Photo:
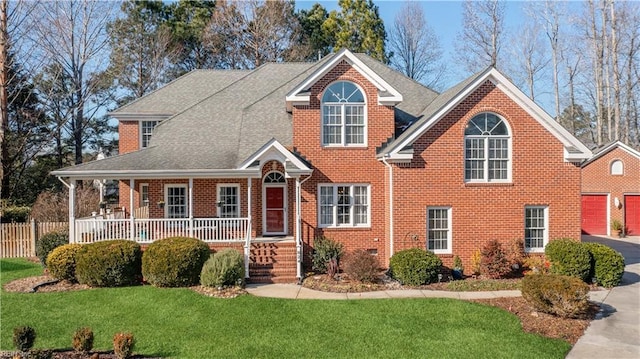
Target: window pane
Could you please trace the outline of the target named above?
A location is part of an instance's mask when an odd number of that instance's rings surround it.
[[[239,218],[239,213],[238,187],[236,186],[219,186],[219,216],[222,218]]]
[[[367,187],[363,186],[353,186],[354,198],[354,225],[363,224],[368,224],[367,212],[368,214],[368,194]]]
[[[186,197],[186,187],[167,187],[167,201],[166,205],[168,218],[187,218]]]
[[[337,186],[337,225],[347,224],[351,223],[350,217],[351,201],[350,192],[350,188],[346,186]]]
[[[364,96],[362,92],[358,89],[356,85],[350,82],[342,81],[334,83],[328,87],[323,96],[322,102],[349,102],[364,103]]]
[[[342,136],[341,132],[342,124],[341,105],[325,105],[323,109],[323,144],[342,144]]]
[[[320,187],[320,224],[325,225],[334,225],[333,218],[333,187]]]
[[[148,184],[142,184],[140,188],[140,204],[141,206],[145,206],[148,205],[149,201],[149,195],[148,188]]]
[[[448,209],[432,209],[428,209],[428,244],[427,246],[429,250],[448,250],[448,234],[449,230],[448,215]]]
[[[152,134],[153,130],[158,123],[158,121],[142,121],[141,126],[141,147],[144,148],[148,147]]]
[[[484,179],[484,139],[480,138],[465,139],[465,157],[465,180]]]
[[[546,228],[545,227],[545,207],[527,207],[525,210],[525,247],[528,249],[544,249],[544,241]]]

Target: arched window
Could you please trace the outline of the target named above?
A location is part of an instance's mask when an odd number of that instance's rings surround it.
[[[264,178],[264,183],[286,183],[285,177],[282,173],[275,171],[271,172],[269,172]]]
[[[611,175],[623,175],[623,162],[620,160],[616,160],[611,163]]]
[[[465,130],[465,181],[470,182],[507,182],[511,180],[510,144],[511,138],[507,124],[503,119],[492,113],[483,113],[476,116],[469,121]]]
[[[361,146],[366,145],[366,127],[367,123],[365,111],[365,98],[363,92],[353,83],[344,81],[340,81],[332,84],[326,89],[322,97],[322,144],[325,146]]]

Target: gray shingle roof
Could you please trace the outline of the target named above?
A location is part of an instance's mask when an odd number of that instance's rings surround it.
[[[285,98],[288,92],[334,56],[330,55],[316,63],[269,63],[251,71],[225,71],[213,70],[193,71],[159,90],[114,111],[112,115],[163,111],[174,115],[162,122],[156,127],[149,147],[135,152],[91,162],[53,172],[53,174],[88,173],[94,171],[134,172],[142,174],[146,171],[166,171],[195,170],[210,171],[234,169],[273,137],[285,146],[291,146],[293,142],[292,115],[286,111]],[[429,103],[437,96],[435,92],[363,54],[357,54],[358,58],[401,93],[404,99],[396,108],[396,121],[414,121]]]

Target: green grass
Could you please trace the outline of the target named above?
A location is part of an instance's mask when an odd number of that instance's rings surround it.
[[[32,325],[37,331],[36,348],[69,348],[73,330],[83,326],[91,326],[96,336],[95,349],[111,350],[111,339],[117,331],[133,332],[137,342],[135,352],[146,355],[181,358],[404,358],[563,358],[571,346],[565,342],[549,339],[523,332],[517,317],[499,309],[474,303],[447,299],[425,299],[327,300],[289,300],[244,296],[233,299],[221,299],[206,297],[186,289],[161,289],[148,286],[140,287],[95,289],[75,292],[23,294],[2,292],[0,298],[1,306],[0,349],[12,350],[12,328],[21,325]],[[41,274],[38,265],[21,260],[0,260],[0,280],[3,284],[15,278]]]

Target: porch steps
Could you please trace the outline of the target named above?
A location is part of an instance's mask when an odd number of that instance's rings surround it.
[[[277,242],[259,242],[251,244],[248,283],[293,283],[297,282],[296,273],[296,247],[294,241],[281,241]]]

